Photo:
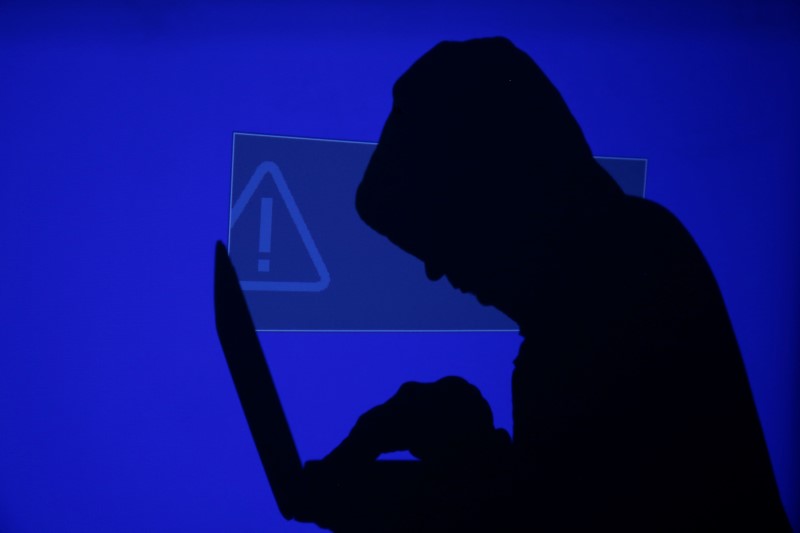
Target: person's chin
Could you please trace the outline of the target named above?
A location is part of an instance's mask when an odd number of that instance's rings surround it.
[[[489,299],[479,293],[479,291],[475,291],[469,288],[464,287],[459,284],[454,284],[452,280],[448,278],[448,280],[453,288],[457,290],[463,294],[468,294],[474,296],[482,306],[491,306],[493,305]]]

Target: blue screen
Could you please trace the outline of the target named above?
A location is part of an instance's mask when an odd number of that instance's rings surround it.
[[[640,2],[406,2],[390,7],[352,0],[339,2],[155,2],[89,3],[3,2],[0,6],[0,113],[2,173],[0,327],[0,531],[317,531],[316,527],[284,521],[279,515],[249,433],[215,333],[212,296],[214,243],[228,236],[233,132],[376,142],[391,107],[391,84],[420,56],[439,41],[503,34],[532,56],[561,91],[596,154],[647,158],[647,197],[667,207],[681,219],[704,251],[722,290],[745,361],[784,502],[795,526],[800,528],[800,462],[797,455],[800,376],[800,225],[797,145],[800,140],[800,6],[788,0],[720,4],[709,0]],[[492,405],[497,425],[511,429],[511,370],[521,339],[516,332],[452,333],[265,332],[260,334],[303,460],[321,458],[345,436],[360,413],[391,396],[405,380],[432,381],[446,375],[461,375],[478,386]]]

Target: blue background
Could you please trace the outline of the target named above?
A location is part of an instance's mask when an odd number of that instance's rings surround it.
[[[535,58],[565,96],[596,154],[629,154],[649,159],[647,196],[675,212],[699,242],[716,274],[741,345],[784,499],[796,526],[800,525],[798,443],[800,320],[799,110],[800,7],[793,1],[563,1],[535,3],[414,2],[383,6],[353,0],[348,2],[127,2],[117,5],[0,2],[0,167],[2,171],[0,319],[0,531],[302,531],[316,528],[283,522],[272,501],[214,333],[211,290],[214,241],[227,235],[232,131],[375,141],[391,106],[390,85],[414,60],[440,40],[504,34]],[[359,412],[384,399],[405,379],[429,380],[460,373],[480,386],[494,407],[499,425],[510,426],[510,371],[520,338],[510,333],[438,334],[272,334],[262,335],[303,459],[320,457],[344,436]]]

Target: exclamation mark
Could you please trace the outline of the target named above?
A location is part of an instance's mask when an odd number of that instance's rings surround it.
[[[260,223],[259,252],[263,254],[268,254],[271,250],[271,238],[272,222],[273,202],[273,198],[261,198]],[[258,259],[258,272],[270,272],[270,259]]]

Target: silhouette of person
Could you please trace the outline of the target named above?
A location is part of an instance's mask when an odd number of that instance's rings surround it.
[[[423,262],[429,279],[445,277],[452,285],[513,318],[524,337],[512,376],[514,439],[493,426],[491,410],[479,391],[461,378],[448,377],[431,384],[404,384],[395,396],[362,416],[346,439],[323,462],[350,467],[371,463],[383,452],[409,450],[440,476],[396,480],[400,491],[425,495],[393,515],[377,513],[368,502],[313,520],[334,530],[613,531],[789,531],[739,349],[718,286],[699,248],[675,216],[651,201],[625,196],[610,176],[596,163],[576,121],[556,89],[530,57],[502,37],[457,42],[442,42],[419,59],[394,85],[392,109],[357,194],[356,209],[368,225]],[[427,485],[439,483],[438,496]]]

